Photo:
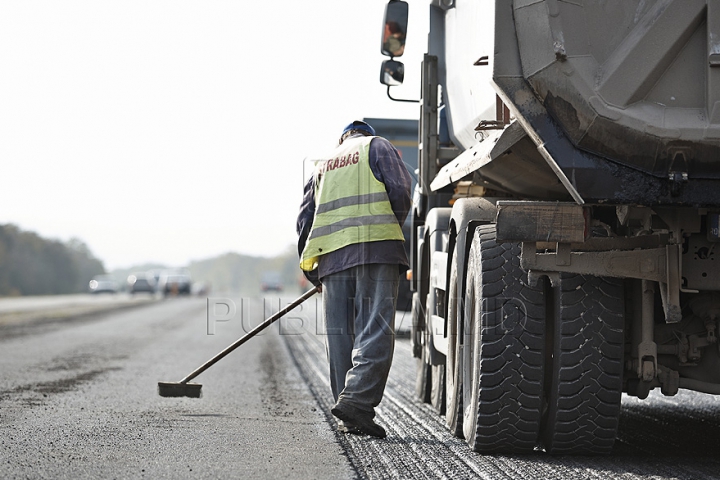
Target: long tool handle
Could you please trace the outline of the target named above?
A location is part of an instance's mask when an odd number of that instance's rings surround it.
[[[260,332],[302,303],[319,291],[320,287],[316,287],[305,293],[290,304],[275,314],[268,318],[248,333],[227,347],[195,370],[180,381],[181,384],[185,384],[202,373],[235,349]]]

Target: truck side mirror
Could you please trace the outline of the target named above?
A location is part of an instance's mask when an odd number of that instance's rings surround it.
[[[398,86],[402,84],[404,79],[404,64],[401,62],[393,60],[387,60],[382,63],[380,75],[380,82],[385,85],[390,86]]]
[[[390,0],[386,7],[383,32],[381,44],[381,54],[392,57],[398,57],[403,54],[406,40],[408,19],[408,3],[400,0]]]

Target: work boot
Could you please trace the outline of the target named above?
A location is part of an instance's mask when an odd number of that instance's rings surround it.
[[[340,406],[336,405],[331,411],[332,414],[344,422],[352,424],[361,432],[378,438],[386,438],[386,432],[384,428],[373,421],[372,415],[364,413],[352,407]]]

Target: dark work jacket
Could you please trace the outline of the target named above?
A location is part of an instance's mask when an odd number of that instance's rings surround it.
[[[398,264],[400,274],[408,269],[408,261],[402,241],[394,240],[353,244],[321,256],[317,271],[305,272],[308,279],[317,285],[318,279],[359,265],[380,263],[389,264]],[[371,143],[369,153],[370,168],[375,178],[384,184],[394,213],[400,225],[403,225],[411,207],[411,198],[410,194],[411,178],[400,157],[399,153],[391,143],[382,137],[375,137]],[[314,175],[305,183],[303,199],[296,226],[299,237],[298,248],[299,256],[303,250],[313,222],[315,211],[315,188]]]

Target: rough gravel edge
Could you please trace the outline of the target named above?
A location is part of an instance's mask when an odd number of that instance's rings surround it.
[[[99,308],[62,308],[40,311],[23,312],[19,314],[13,313],[0,315],[0,341],[24,335],[37,328],[59,324],[75,323],[89,320],[96,316],[124,310],[129,310],[155,304],[161,300],[149,300],[140,302],[116,304]]]

